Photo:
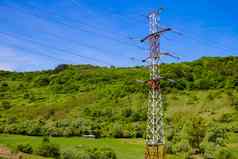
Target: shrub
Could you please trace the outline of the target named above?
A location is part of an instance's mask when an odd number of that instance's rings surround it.
[[[59,146],[50,142],[49,138],[43,138],[41,145],[39,146],[36,152],[38,155],[46,157],[50,157],[59,158],[60,156],[60,150]]]
[[[235,159],[235,158],[231,152],[232,151],[227,150],[229,149],[224,148],[222,149],[217,153],[217,157],[215,158],[220,159]]]
[[[207,99],[212,100],[215,98],[214,94],[211,92],[210,92],[207,97]]]
[[[10,124],[15,124],[17,122],[17,118],[14,116],[10,116],[9,118],[8,116],[7,123],[10,127]]]
[[[49,85],[50,81],[49,81],[48,77],[38,77],[40,78],[36,79],[34,83],[35,83],[35,86],[37,86],[41,87]]]
[[[217,127],[213,128],[213,129],[209,131],[208,136],[208,141],[211,142],[212,142],[218,145],[222,145],[220,146],[224,145],[224,139],[225,139],[227,138],[225,129],[221,128],[218,128]]]
[[[173,143],[169,141],[167,141],[166,148],[168,154],[174,154],[173,150],[173,146],[172,148],[173,144]]]
[[[179,90],[183,90],[186,89],[187,85],[186,81],[184,80],[178,80],[175,87]]]
[[[144,118],[142,116],[144,115],[140,112],[133,112],[131,116],[131,120],[135,122],[138,121],[140,121]]]
[[[17,146],[17,150],[22,152],[32,154],[33,153],[33,149],[31,145],[29,144],[21,144]]]
[[[5,101],[3,101],[2,104],[2,108],[6,110],[10,109],[12,106],[10,103],[11,102]]]
[[[123,110],[122,111],[122,115],[127,118],[131,116],[132,114],[132,109],[131,108],[127,108]]]
[[[200,89],[209,89],[210,87],[210,81],[206,79],[198,79],[200,80],[196,80],[194,83],[194,87]]]
[[[224,113],[224,115],[223,113],[219,119],[220,123],[221,122],[227,123],[232,121],[233,117],[232,115],[234,114],[231,113]]]
[[[215,159],[215,155],[216,149],[217,148],[214,143],[208,142],[205,140],[200,144],[199,148],[200,146],[200,150],[203,155],[204,158],[207,159]]]
[[[101,148],[103,149],[99,149],[98,152],[99,154],[98,159],[116,159],[117,158],[115,153],[112,149],[108,148]]]
[[[178,144],[178,148],[177,146],[178,150],[176,151],[181,152],[189,152],[190,149],[191,151],[190,143],[189,145],[188,141],[184,140],[181,140]]]
[[[136,130],[135,135],[136,138],[142,138],[144,134],[144,131],[142,130]]]
[[[118,138],[122,138],[123,136],[123,132],[122,127],[118,126],[116,126],[113,130],[112,135],[113,137]]]
[[[64,159],[115,159],[117,158],[115,153],[112,149],[108,148],[90,148],[80,147],[80,149],[66,150],[68,151],[63,152],[62,157]]]
[[[62,153],[62,159],[75,159],[76,157],[75,152],[69,150]]]
[[[195,148],[199,148],[200,143],[202,142],[206,134],[206,129],[207,129],[205,120],[201,117],[197,116],[199,117],[193,117],[191,121],[192,122],[192,126],[191,129],[187,130],[190,132],[188,132],[190,136],[189,141],[192,147]]]
[[[8,90],[9,88],[8,84],[7,83],[4,83],[0,84],[0,92],[4,92]]]
[[[232,96],[230,97],[231,99],[231,104],[237,111],[238,109],[238,97],[236,96]]]

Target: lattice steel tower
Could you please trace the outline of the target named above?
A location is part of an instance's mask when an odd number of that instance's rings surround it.
[[[164,114],[160,84],[161,77],[160,74],[160,61],[161,55],[167,55],[170,53],[160,53],[160,38],[162,33],[172,30],[170,28],[160,29],[159,24],[160,26],[160,14],[161,10],[158,11],[154,11],[150,13],[148,17],[149,21],[149,35],[140,41],[143,42],[148,41],[150,46],[149,57],[145,61],[149,62],[150,74],[150,78],[147,82],[150,87],[148,107],[148,114],[146,136],[146,140],[145,159],[163,159],[165,154],[165,148],[164,143],[165,145],[164,132],[164,122],[163,120]]]

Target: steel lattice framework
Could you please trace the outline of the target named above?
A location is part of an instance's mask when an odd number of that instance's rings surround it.
[[[148,59],[147,60],[149,64],[150,72],[150,78],[147,82],[150,87],[149,96],[147,120],[146,141],[145,159],[163,159],[164,157],[164,146],[165,142],[164,137],[164,120],[163,122],[164,116],[163,104],[160,86],[160,82],[161,78],[160,73],[160,61],[161,55],[169,55],[169,53],[161,53],[160,50],[160,38],[162,33],[172,30],[169,28],[163,29],[159,29],[160,20],[159,15],[160,15],[160,11],[154,11],[150,13],[148,17],[149,21],[149,35],[142,39],[141,42],[148,41],[150,46],[150,50]]]
[[[164,135],[163,128],[163,119],[162,100],[161,95],[160,88],[155,89],[151,88],[149,94],[149,99],[147,127],[146,139],[146,143],[151,145],[160,143],[164,143],[163,138],[163,133]],[[155,35],[157,36],[152,36],[148,38],[150,45],[150,59],[149,63],[150,67],[150,79],[154,80],[158,78],[160,73],[159,65],[160,57],[160,39],[159,41],[160,35]],[[157,12],[153,12],[149,15],[150,31],[150,35],[152,35],[158,32],[158,25]]]

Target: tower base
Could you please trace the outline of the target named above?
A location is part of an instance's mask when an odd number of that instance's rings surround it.
[[[145,152],[145,158],[143,159],[165,159],[166,154],[165,145],[163,144],[157,144],[155,145],[146,145]]]

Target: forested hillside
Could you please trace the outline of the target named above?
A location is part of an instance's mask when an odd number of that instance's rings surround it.
[[[0,71],[0,133],[20,134],[24,135],[39,136],[51,135],[52,136],[71,136],[94,135],[99,138],[104,137],[127,138],[139,138],[144,137],[147,105],[147,97],[148,87],[144,84],[136,82],[138,80],[147,80],[149,75],[147,69],[142,67],[127,68],[105,67],[100,67],[88,65],[60,65],[53,70],[34,72],[12,72]],[[238,57],[205,57],[195,61],[161,65],[161,76],[176,80],[176,84],[168,81],[163,81],[162,86],[164,98],[166,122],[166,134],[169,153],[174,154],[180,153],[191,154],[201,154],[208,158],[213,156],[217,153],[226,153],[230,152],[238,155],[238,61]]]

